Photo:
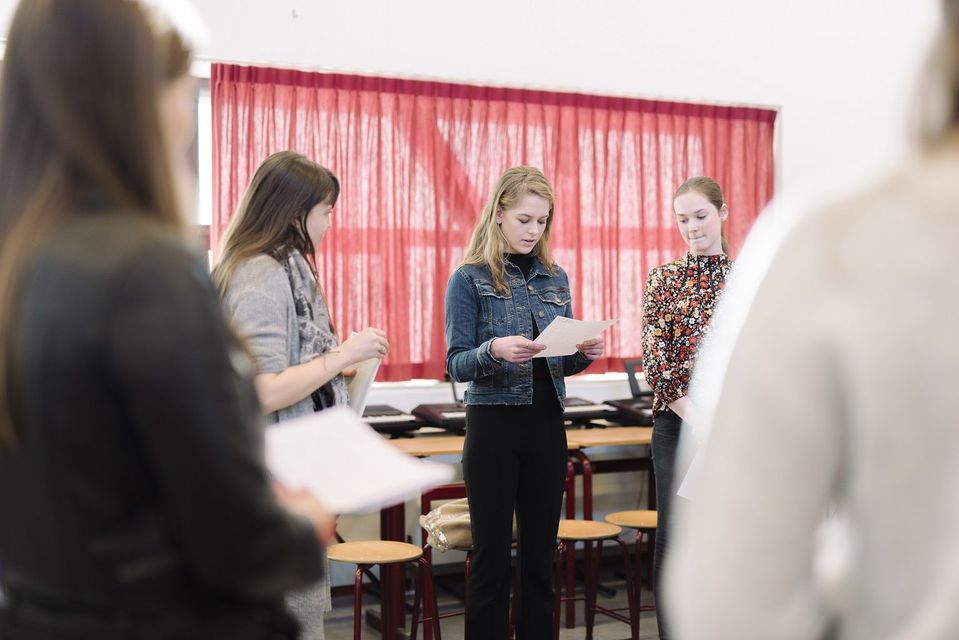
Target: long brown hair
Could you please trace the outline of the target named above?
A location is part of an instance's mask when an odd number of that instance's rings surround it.
[[[694,191],[705,197],[708,201],[716,207],[717,212],[721,213],[722,209],[726,205],[720,185],[712,178],[705,176],[697,176],[688,179],[678,188],[674,195],[673,200],[687,192]],[[723,252],[728,255],[729,252],[725,219],[721,221],[721,244]]]
[[[541,197],[549,202],[549,214],[544,232],[529,254],[539,258],[550,273],[554,274],[554,263],[551,257],[548,244],[553,217],[554,199],[552,187],[544,175],[538,168],[527,166],[517,166],[506,170],[497,181],[492,190],[473,231],[463,264],[486,265],[490,268],[495,289],[503,294],[509,291],[505,283],[505,269],[503,257],[509,250],[509,245],[500,227],[496,222],[496,215],[517,205],[520,199],[527,194],[533,194]]]
[[[6,47],[0,84],[0,450],[16,445],[17,438],[11,408],[11,352],[20,287],[31,259],[57,228],[89,208],[114,208],[119,214],[139,216],[173,228],[182,228],[170,158],[161,126],[159,110],[160,91],[166,82],[187,72],[189,57],[187,47],[175,32],[150,22],[138,3],[125,0],[22,0],[13,18]]]
[[[264,253],[282,261],[294,249],[310,259],[315,254],[315,248],[306,230],[306,217],[315,206],[322,203],[336,204],[340,188],[339,181],[331,171],[301,154],[291,151],[281,151],[270,156],[258,167],[226,231],[221,244],[221,258],[213,272],[213,279],[221,295],[225,294],[234,270],[245,260]]]

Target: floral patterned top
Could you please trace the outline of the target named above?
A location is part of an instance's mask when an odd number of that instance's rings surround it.
[[[655,393],[653,412],[657,413],[667,410],[670,403],[687,394],[693,365],[699,345],[706,335],[714,308],[733,263],[725,254],[705,256],[697,256],[687,253],[683,258],[651,270],[646,284],[643,314],[643,366],[647,382]]]

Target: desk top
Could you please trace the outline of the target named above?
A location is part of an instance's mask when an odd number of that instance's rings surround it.
[[[443,435],[439,436],[423,436],[410,438],[390,439],[388,442],[407,454],[419,457],[462,454],[465,436],[451,435]],[[573,450],[581,446],[577,431],[567,431],[568,449]],[[634,444],[632,441],[627,444]]]
[[[443,436],[425,436],[409,438],[392,439],[387,442],[408,454],[419,457],[460,454],[462,453],[465,440],[465,436],[451,435]]]
[[[570,449],[603,446],[634,445],[647,445],[651,444],[653,427],[609,427],[600,429],[579,429],[566,431]],[[573,446],[574,441],[577,446]]]

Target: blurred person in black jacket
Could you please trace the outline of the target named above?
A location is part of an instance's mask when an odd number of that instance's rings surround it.
[[[271,485],[262,458],[262,429],[249,360],[225,327],[220,305],[205,268],[184,243],[175,176],[193,133],[194,88],[187,73],[190,51],[167,15],[130,0],[24,0],[16,10],[7,42],[0,95],[0,581],[6,598],[0,607],[1,639],[222,638],[296,638],[296,625],[281,607],[284,593],[313,583],[322,576],[321,547],[332,531],[329,518],[312,496]]]

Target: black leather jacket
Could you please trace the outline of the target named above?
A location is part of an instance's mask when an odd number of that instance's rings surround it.
[[[249,622],[223,637],[273,637],[265,629],[285,593],[322,577],[321,549],[309,522],[286,513],[274,500],[262,458],[262,423],[250,377],[252,367],[225,326],[219,302],[203,264],[167,232],[131,215],[95,214],[68,224],[42,250],[27,276],[15,319],[11,392],[21,444],[14,452],[0,452],[0,576],[13,604],[29,612],[65,612],[64,618],[122,620],[131,629],[156,630],[160,621],[188,620],[183,637],[216,637],[217,619],[234,626],[248,612],[265,626],[263,635]],[[181,637],[173,629],[160,637]]]

